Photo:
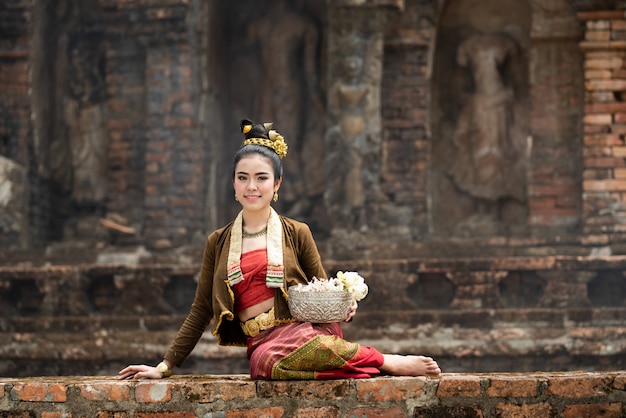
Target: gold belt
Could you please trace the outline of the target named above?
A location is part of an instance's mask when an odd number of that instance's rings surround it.
[[[274,308],[271,308],[270,310],[244,322],[240,323],[243,331],[246,336],[254,337],[260,333],[260,331],[269,329],[274,327],[275,323]]]

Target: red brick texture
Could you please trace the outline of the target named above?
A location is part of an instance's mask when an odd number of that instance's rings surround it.
[[[445,374],[439,379],[403,377],[383,377],[359,380],[299,381],[254,381],[243,375],[187,375],[159,381],[117,381],[113,378],[77,377],[6,379],[0,383],[0,416],[35,416],[48,418],[90,416],[102,418],[147,418],[154,417],[181,418],[203,416],[283,418],[288,417],[423,417],[446,416],[483,417],[622,417],[626,412],[625,371],[602,373],[573,372],[569,373],[487,374],[480,375]]]
[[[626,89],[626,44],[623,40],[626,26],[626,20],[622,11],[600,12],[591,12],[579,13],[578,17],[585,25],[584,40],[579,44],[584,53],[585,105],[583,123],[585,134],[583,148],[583,181],[582,185],[584,232],[588,234],[621,232],[625,230],[626,190],[625,171],[626,145],[624,139],[626,132],[625,114],[626,100],[624,93]]]

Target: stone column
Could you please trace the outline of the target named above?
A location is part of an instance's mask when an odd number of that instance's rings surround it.
[[[381,145],[382,140],[380,95],[382,75],[383,35],[388,14],[403,7],[403,0],[327,0],[328,12],[327,128],[325,136],[327,188],[325,194],[325,206],[329,216],[330,227],[335,241],[355,242],[355,238],[370,229],[375,229],[380,177]]]

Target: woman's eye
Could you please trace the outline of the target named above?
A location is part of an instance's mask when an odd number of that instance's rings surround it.
[[[243,181],[247,180],[246,179],[246,177],[244,176],[240,176],[239,175],[238,180]]]

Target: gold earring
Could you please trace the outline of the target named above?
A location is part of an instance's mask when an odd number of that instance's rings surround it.
[[[238,199],[236,195],[236,194],[235,192],[234,200],[237,201],[238,201]]]
[[[276,202],[277,202],[279,198],[278,195],[277,191],[275,191],[273,197],[273,201]]]

